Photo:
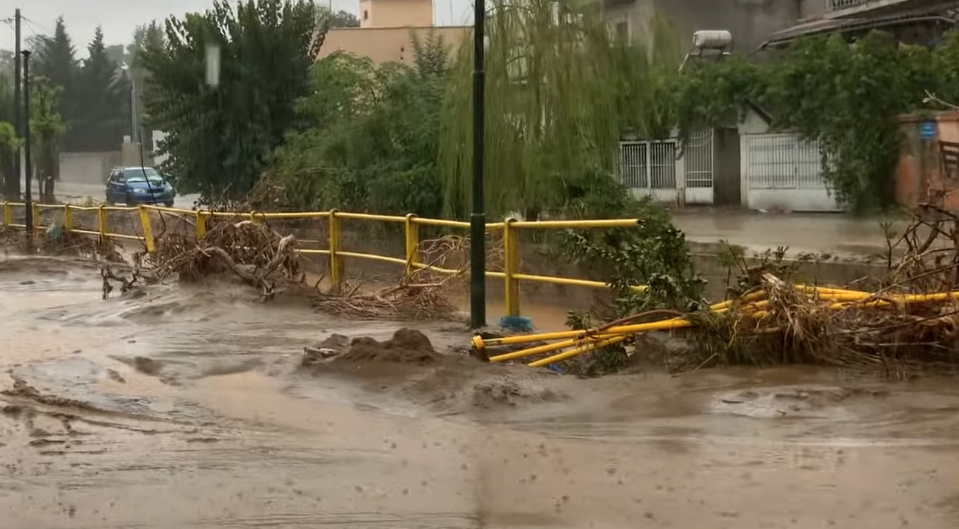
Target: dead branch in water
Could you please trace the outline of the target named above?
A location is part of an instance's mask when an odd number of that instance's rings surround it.
[[[208,276],[230,273],[246,284],[259,290],[263,300],[273,299],[278,281],[298,282],[302,280],[301,268],[296,251],[296,241],[293,235],[281,236],[265,224],[246,220],[240,222],[212,221],[207,234],[201,241],[196,241],[193,236],[174,233],[158,240],[155,254],[146,257],[158,278],[163,279],[175,276],[179,281],[194,282]]]

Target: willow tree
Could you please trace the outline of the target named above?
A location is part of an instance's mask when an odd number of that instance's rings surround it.
[[[596,182],[604,184],[612,182],[617,143],[625,132],[645,137],[663,136],[672,127],[666,90],[680,63],[678,44],[666,22],[657,16],[634,39],[622,39],[612,35],[596,4],[566,0],[494,0],[487,22],[486,71],[486,184],[487,210],[492,216],[519,210],[528,215],[563,206],[571,192]],[[472,164],[472,39],[467,39],[457,55],[443,109],[440,152],[448,214],[463,216],[468,210]]]

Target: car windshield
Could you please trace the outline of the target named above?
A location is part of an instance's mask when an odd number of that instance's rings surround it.
[[[127,182],[144,182],[149,178],[150,183],[163,182],[163,177],[153,168],[147,168],[141,168],[127,169],[124,171],[124,175]]]

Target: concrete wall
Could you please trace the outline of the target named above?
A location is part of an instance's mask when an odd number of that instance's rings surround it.
[[[684,49],[688,49],[691,45],[693,32],[700,30],[728,30],[733,34],[735,50],[741,53],[751,52],[764,42],[770,34],[795,24],[803,15],[803,4],[822,0],[656,0],[655,5],[662,12],[675,24],[680,33]]]
[[[376,64],[393,61],[411,65],[414,57],[412,43],[412,35],[416,34],[423,38],[431,32],[444,40],[452,52],[471,34],[471,27],[461,26],[451,26],[447,27],[427,27],[411,28],[407,27],[385,28],[342,28],[329,30],[318,58],[325,57],[337,51],[343,51],[368,57]]]
[[[641,38],[649,32],[649,23],[654,12],[654,0],[634,0],[629,2],[608,2],[604,7],[604,16],[608,23],[610,30],[615,33],[619,24],[624,24],[631,39]]]
[[[62,181],[93,184],[100,184],[104,183],[111,169],[122,164],[122,155],[120,151],[110,152],[68,153],[61,153],[59,157],[60,161],[60,177]]]

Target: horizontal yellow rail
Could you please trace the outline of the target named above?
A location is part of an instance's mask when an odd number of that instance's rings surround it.
[[[240,212],[199,210],[151,205],[131,206],[86,206],[33,204],[37,229],[46,229],[39,221],[39,213],[50,211],[62,211],[64,231],[81,234],[97,236],[105,240],[110,238],[142,241],[150,252],[156,247],[149,212],[167,213],[194,217],[197,239],[206,237],[208,220],[214,218],[246,219],[255,222],[289,219],[325,219],[329,229],[328,249],[298,249],[299,255],[328,255],[330,279],[335,285],[341,285],[345,279],[343,259],[350,258],[378,261],[405,266],[408,274],[420,268],[447,275],[468,275],[468,270],[447,269],[422,263],[419,245],[419,227],[430,226],[467,230],[470,226],[470,222],[444,219],[421,218],[414,215],[401,216],[333,211],[307,212]],[[485,276],[505,280],[507,314],[520,315],[518,282],[523,281],[585,288],[608,289],[609,284],[583,279],[524,274],[519,271],[520,257],[518,230],[537,229],[597,229],[637,227],[643,223],[641,219],[572,220],[529,221],[509,219],[504,222],[486,223],[486,232],[502,233],[505,261],[504,271],[487,271]],[[342,220],[374,221],[403,224],[405,228],[406,258],[342,250]],[[134,213],[138,213],[141,233],[134,235],[108,232],[108,214],[113,213]],[[74,228],[73,213],[96,211],[98,225],[96,230]],[[5,202],[3,206],[3,224],[10,227],[25,228],[23,223],[14,223],[13,209],[26,207],[25,203]],[[848,297],[848,292],[837,292],[837,301],[858,298]],[[644,291],[646,286],[637,286],[636,291]]]

